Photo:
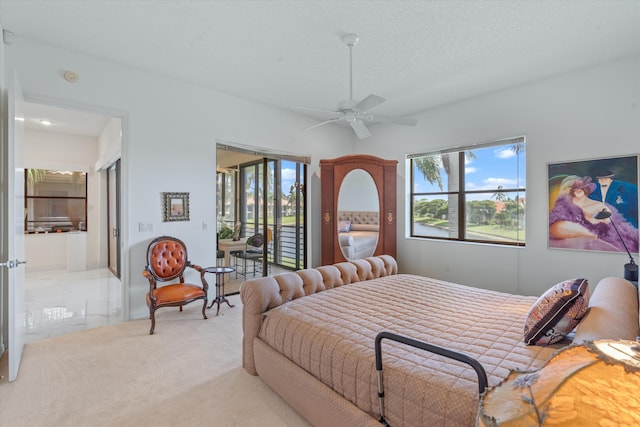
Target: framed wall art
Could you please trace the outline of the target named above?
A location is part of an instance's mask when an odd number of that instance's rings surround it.
[[[624,156],[548,164],[549,214],[548,242],[550,248],[596,251],[625,252],[638,253],[638,155]]]
[[[163,222],[176,221],[189,221],[189,192],[166,192],[162,193],[163,197]]]

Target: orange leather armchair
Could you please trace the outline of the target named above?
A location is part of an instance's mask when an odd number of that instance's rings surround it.
[[[207,320],[206,312],[208,285],[204,277],[204,269],[198,265],[191,264],[188,259],[186,246],[181,240],[168,236],[164,236],[154,239],[149,245],[147,251],[147,264],[142,275],[149,280],[150,289],[145,298],[150,311],[151,326],[150,334],[154,334],[155,324],[155,311],[161,307],[179,306],[182,312],[182,306],[197,300],[203,300],[202,315]],[[202,286],[184,283],[184,272],[187,267],[197,270],[200,274]],[[178,283],[161,285],[165,282],[174,282],[178,278]]]

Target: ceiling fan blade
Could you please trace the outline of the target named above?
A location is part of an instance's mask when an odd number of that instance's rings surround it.
[[[349,122],[359,139],[364,139],[370,137],[371,135],[367,128],[362,121],[358,120],[354,120]]]
[[[290,107],[292,108],[306,110],[314,111],[329,114],[336,116],[335,115],[339,114],[340,113],[333,110],[323,109],[324,108],[310,107],[300,106],[294,105]]]
[[[392,123],[402,125],[411,126],[415,126],[418,120],[409,118],[401,117],[386,116],[382,115],[374,114],[372,117],[371,121],[377,122]]]
[[[341,120],[341,119],[339,116],[338,118],[334,118],[317,124],[311,126],[303,129],[303,131],[309,130],[314,128],[322,126],[326,124]]]
[[[365,112],[377,106],[385,101],[385,99],[374,94],[368,96],[361,101],[353,107],[354,110],[365,111]]]

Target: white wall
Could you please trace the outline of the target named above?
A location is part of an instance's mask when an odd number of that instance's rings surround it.
[[[373,138],[356,144],[356,148],[378,156],[399,160],[398,201],[398,257],[400,270],[493,289],[537,295],[558,281],[574,277],[587,277],[594,286],[603,277],[611,275],[622,276],[623,265],[628,261],[627,255],[552,249],[547,248],[548,223],[547,164],[552,163],[640,153],[640,56],[583,70],[467,100],[416,115],[419,124],[414,128],[382,126],[372,129]],[[409,175],[405,169],[405,154],[492,140],[526,134],[527,150],[527,224],[525,248],[497,247],[465,243],[422,240],[405,238],[405,181]]]
[[[109,264],[109,256],[107,243],[111,236],[108,221],[108,196],[107,169],[121,157],[122,147],[122,119],[113,117],[108,120],[108,122],[98,138],[98,159],[95,164],[95,169],[98,173],[98,197],[100,202],[101,214],[98,218],[99,222],[97,225],[100,232],[100,238],[92,242],[97,245],[94,249],[97,254],[97,265],[101,267]]]
[[[319,194],[318,161],[322,158],[331,158],[343,155],[353,140],[351,129],[337,126],[323,126],[301,134],[300,130],[318,122],[313,119],[221,93],[143,72],[116,64],[17,37],[6,50],[6,65],[17,69],[26,99],[77,107],[86,106],[123,118],[122,176],[123,182],[123,276],[123,285],[128,291],[124,299],[124,312],[131,318],[146,318],[148,314],[144,299],[149,285],[143,280],[141,272],[145,264],[146,247],[152,238],[166,233],[183,239],[188,245],[190,259],[197,263],[215,265],[215,197],[216,139],[312,157],[308,187],[310,234],[310,265],[318,265],[320,257]],[[162,192],[189,192],[191,221],[186,222],[162,222]],[[70,84],[61,75],[69,68],[79,74],[79,82]],[[153,223],[153,232],[138,232],[138,223]],[[209,225],[205,231],[202,226],[203,221]]]
[[[108,121],[105,127],[98,138],[98,158],[95,165],[95,169],[99,170],[103,168],[108,167],[121,157],[122,147],[122,138],[121,134],[122,130],[122,124],[120,118],[111,117]]]

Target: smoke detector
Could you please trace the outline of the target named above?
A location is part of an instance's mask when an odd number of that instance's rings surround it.
[[[64,79],[69,82],[72,83],[78,82],[79,78],[78,74],[72,71],[68,70],[64,72]]]

